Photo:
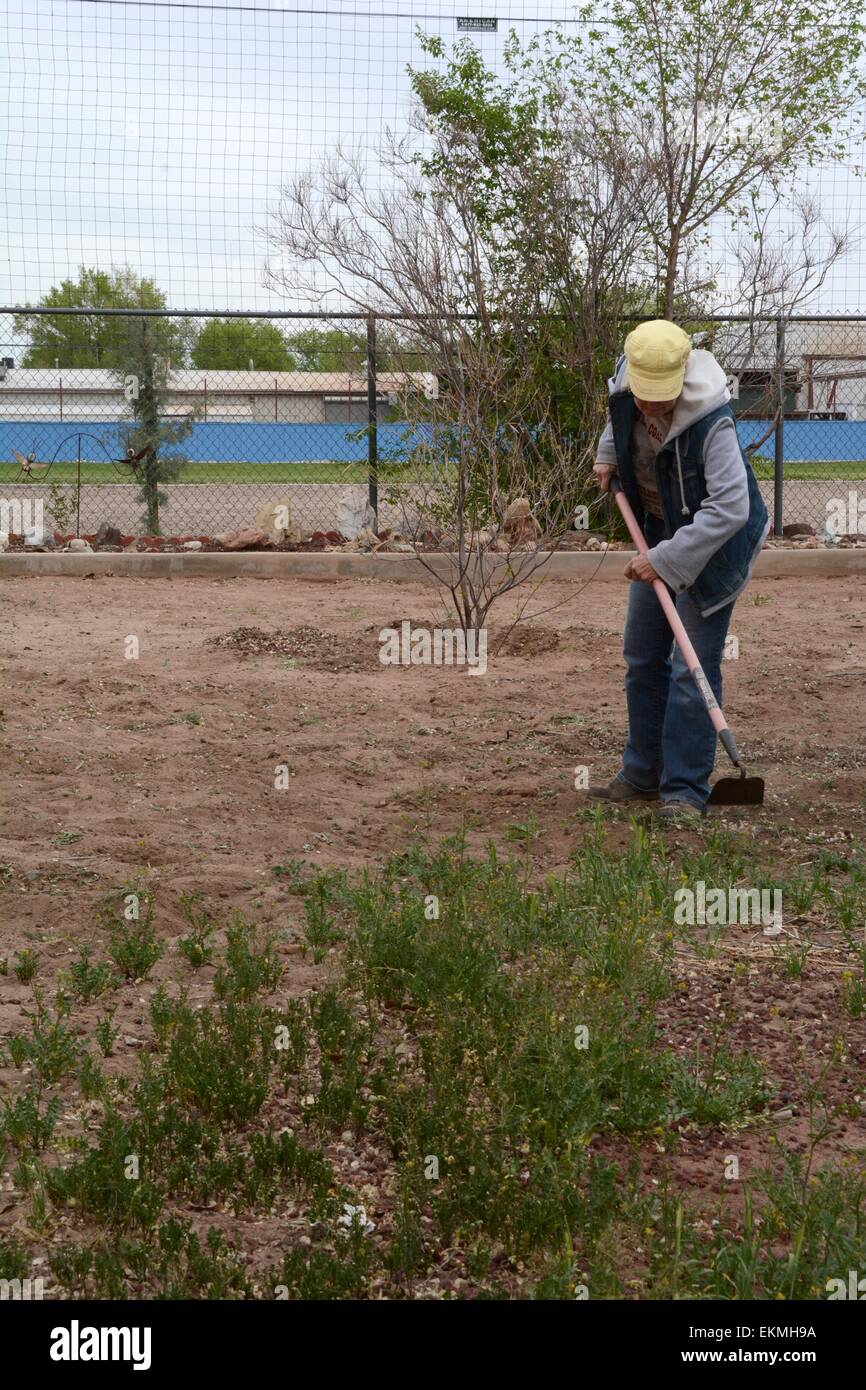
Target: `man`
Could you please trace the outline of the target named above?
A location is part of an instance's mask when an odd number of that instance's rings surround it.
[[[692,349],[688,335],[666,319],[644,323],[629,334],[609,386],[609,419],[599,442],[593,471],[603,492],[616,472],[647,540],[648,554],[630,559],[623,574],[631,580],[624,643],[629,733],[620,771],[608,785],[589,793],[597,798],[622,803],[662,800],[661,818],[678,823],[698,818],[704,813],[716,752],[716,733],[672,635],[651,583],[658,577],[667,584],[717,701],[721,702],[721,660],[735,600],[745,586],[769,530],[769,519],[756,480],[738,442],[724,371],[708,350]]]

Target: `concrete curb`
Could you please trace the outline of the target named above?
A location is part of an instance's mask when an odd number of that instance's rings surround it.
[[[54,576],[74,577],[97,576],[149,578],[268,578],[322,581],[367,578],[396,582],[432,583],[432,577],[412,555],[323,552],[264,552],[158,554],[154,553],[26,553],[0,554],[0,578]],[[866,550],[795,550],[767,549],[760,555],[754,573],[760,580],[793,577],[837,577],[866,573]],[[630,552],[620,551],[600,555],[596,552],[558,552],[535,571],[535,582],[543,576],[563,582],[622,580],[622,570]],[[424,558],[444,577],[450,572],[450,561],[446,555],[429,555]],[[492,565],[505,565],[504,557],[492,561]]]

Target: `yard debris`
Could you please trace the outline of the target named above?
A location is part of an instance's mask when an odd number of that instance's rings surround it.
[[[555,650],[560,646],[560,634],[554,630],[539,624],[529,623],[521,623],[512,627],[503,638],[499,639],[494,635],[494,649],[496,653],[518,657],[536,657]]]
[[[104,522],[96,533],[74,536],[68,533],[44,531],[40,544],[29,543],[28,537],[14,532],[0,532],[0,552],[33,553],[45,549],[81,549],[68,543],[81,540],[95,550],[117,553],[164,553],[242,551],[377,553],[411,554],[455,551],[458,536],[447,532],[424,530],[408,539],[403,532],[364,526],[353,539],[338,530],[293,530],[297,539],[282,538],[275,542],[269,532],[256,527],[243,527],[217,534],[130,536]],[[517,499],[505,515],[512,515],[508,530],[481,529],[470,540],[476,552],[497,555],[522,550],[533,551],[538,547],[560,553],[582,551],[598,553],[631,550],[630,542],[606,539],[601,532],[573,531],[550,542],[543,537],[533,516],[524,509],[525,499]],[[818,535],[805,523],[790,523],[784,536],[769,535],[764,547],[794,551],[830,548],[866,549],[866,534],[855,532],[833,534],[832,541]],[[101,535],[119,539],[102,542]]]
[[[122,544],[123,538],[122,532],[108,521],[103,521],[100,525],[94,537],[94,548],[98,548],[104,545],[118,546]]]
[[[270,536],[260,529],[250,528],[241,528],[214,538],[221,541],[223,549],[231,551],[248,550],[257,550],[270,547],[273,543]]]
[[[320,545],[331,548],[340,547],[346,544],[346,538],[338,531],[330,530],[325,532],[318,530],[312,532],[308,538],[309,543],[313,545]]]
[[[523,496],[512,501],[507,508],[503,519],[502,530],[513,546],[536,541],[541,534],[541,527],[532,514],[529,500]]]
[[[314,669],[336,672],[369,670],[380,666],[378,659],[378,644],[365,643],[360,646],[356,641],[303,624],[283,631],[268,631],[255,626],[242,626],[210,639],[208,644],[232,651],[240,657],[271,655],[295,658]]]
[[[364,527],[352,538],[345,543],[342,549],[350,551],[368,551],[380,549],[384,544],[374,530]]]

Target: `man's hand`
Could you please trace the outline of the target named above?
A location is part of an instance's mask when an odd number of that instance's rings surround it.
[[[654,569],[650,561],[643,555],[638,554],[629,560],[624,571],[624,575],[627,579],[640,581],[649,584],[660,577]]]
[[[610,485],[610,480],[617,470],[613,464],[594,463],[592,471],[595,479],[601,491],[605,493],[608,492]]]

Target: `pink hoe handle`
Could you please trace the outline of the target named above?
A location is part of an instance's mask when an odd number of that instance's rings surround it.
[[[700,693],[710,718],[732,762],[741,768],[741,764],[735,741],[698,659],[694,649],[664,582],[658,578],[653,581],[653,586],[690,673]],[[618,478],[614,474],[611,478],[610,488],[637,549],[642,555],[646,555],[648,547]]]

